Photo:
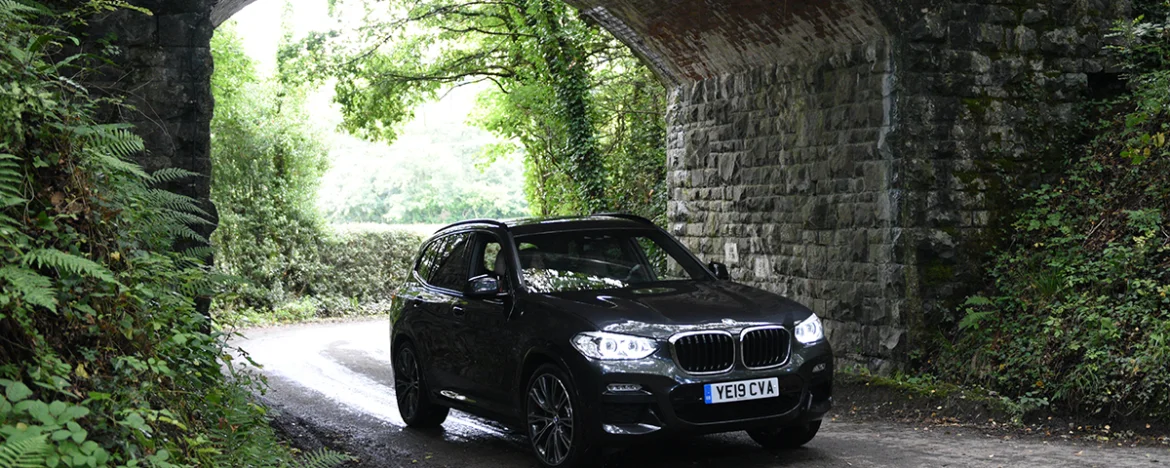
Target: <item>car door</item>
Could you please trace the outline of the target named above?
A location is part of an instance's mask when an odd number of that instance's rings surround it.
[[[504,415],[510,410],[512,385],[518,366],[518,335],[510,318],[515,301],[511,295],[492,298],[465,298],[459,303],[464,310],[466,334],[461,337],[467,343],[462,347],[468,350],[467,360],[469,364],[466,379],[473,385],[468,390],[468,396],[476,401],[477,406]],[[493,233],[485,231],[475,233],[472,240],[471,268],[470,278],[487,274],[499,277],[502,292],[510,292],[515,290],[507,270],[506,251],[499,237]]]
[[[425,291],[420,296],[423,300],[425,346],[429,352],[428,370],[433,376],[436,390],[459,388],[466,386],[460,377],[465,374],[467,352],[462,348],[465,344],[459,337],[463,328],[463,308],[459,304],[462,299],[462,289],[467,277],[470,233],[457,233],[443,238],[426,282]]]

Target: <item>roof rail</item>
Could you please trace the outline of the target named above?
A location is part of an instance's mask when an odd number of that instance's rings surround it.
[[[471,220],[465,220],[447,225],[435,231],[437,233],[457,226],[476,224],[486,224],[505,229],[508,228],[506,224],[500,221],[491,219],[473,219]]]
[[[596,213],[592,216],[604,216],[627,219],[654,225],[654,223],[650,220],[641,216],[625,213]]]

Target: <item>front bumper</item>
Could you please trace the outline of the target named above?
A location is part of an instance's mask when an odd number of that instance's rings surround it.
[[[575,366],[574,375],[598,439],[611,444],[617,444],[659,436],[728,432],[755,428],[793,425],[821,419],[832,406],[833,355],[826,340],[793,349],[790,361],[782,367],[765,370],[750,370],[738,365],[730,371],[714,375],[691,375],[678,368],[668,353],[661,353],[644,360],[634,361],[599,361],[582,358]],[[765,378],[777,377],[780,385],[780,397],[707,405],[702,397],[704,384]],[[642,390],[613,392],[607,389],[610,384],[638,384]]]

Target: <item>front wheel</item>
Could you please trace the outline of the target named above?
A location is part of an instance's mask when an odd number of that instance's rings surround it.
[[[582,415],[578,413],[579,402],[571,381],[559,368],[546,364],[537,369],[530,379],[526,388],[525,399],[527,430],[531,445],[541,466],[551,468],[562,468],[579,467],[591,461],[592,453],[589,444]]]
[[[415,351],[409,342],[400,347],[394,360],[394,377],[396,398],[400,414],[407,426],[417,428],[434,428],[442,424],[448,416],[449,409],[435,404],[430,400],[430,391],[425,382],[424,375]]]
[[[812,440],[816,435],[822,422],[818,420],[794,426],[777,428],[755,429],[747,431],[748,435],[761,446],[768,449],[793,449],[801,447]]]

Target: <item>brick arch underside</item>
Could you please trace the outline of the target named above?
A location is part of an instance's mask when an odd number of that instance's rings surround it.
[[[668,138],[669,230],[705,259],[725,261],[737,280],[785,295],[809,306],[824,319],[831,340],[844,360],[880,368],[898,360],[907,343],[905,268],[894,255],[901,231],[894,178],[895,158],[888,139],[895,126],[895,68],[887,24],[872,5],[858,0],[796,1],[771,0],[647,2],[635,0],[585,0],[576,3],[584,13],[615,33],[651,65],[671,90]]]
[[[229,19],[237,13],[258,0],[216,0],[210,12],[210,21],[213,27],[217,27]]]

